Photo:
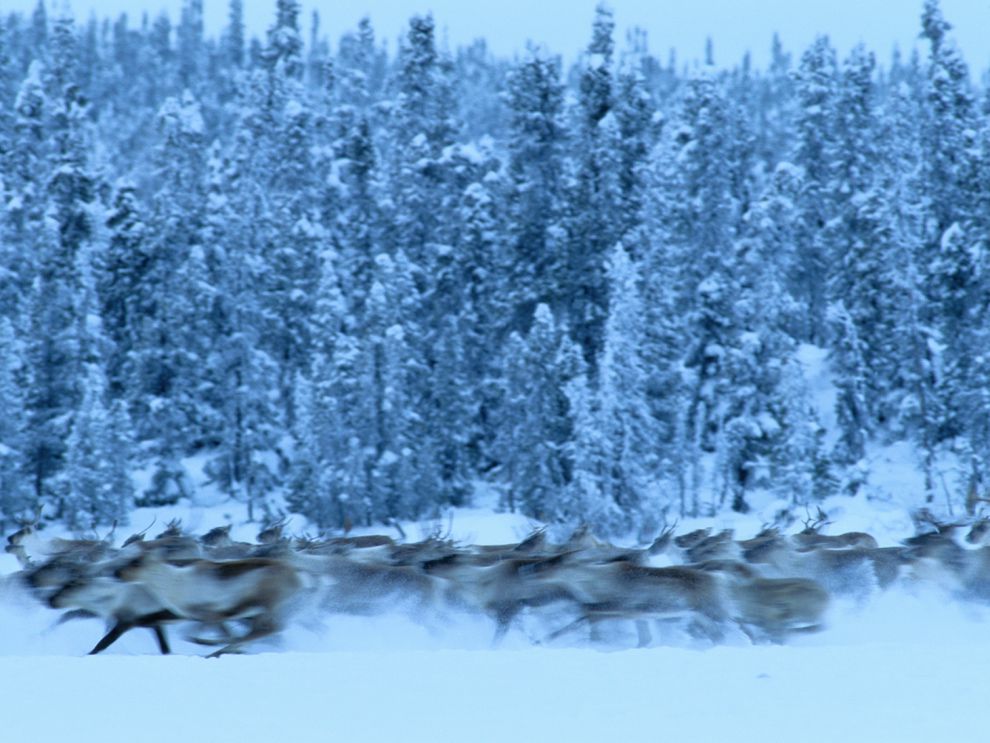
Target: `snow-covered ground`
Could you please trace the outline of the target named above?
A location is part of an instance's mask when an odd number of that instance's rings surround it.
[[[796,646],[722,647],[701,651],[675,647],[605,652],[586,649],[388,649],[389,639],[367,638],[377,649],[280,652],[211,660],[185,656],[128,655],[133,648],[95,657],[16,655],[1,657],[3,739],[10,741],[329,741],[768,741],[982,741],[987,739],[986,669],[990,661],[985,629],[948,608],[925,620],[915,617],[885,636],[880,616],[873,619],[880,635],[851,642],[843,633],[819,636],[813,644]],[[893,619],[897,610],[929,612],[933,606],[909,603],[889,607]],[[375,634],[389,628],[373,622],[367,630]]]
[[[0,741],[332,740],[337,741],[696,740],[737,742],[788,738],[800,741],[986,741],[990,715],[984,669],[990,664],[990,608],[950,600],[936,588],[901,588],[860,603],[835,602],[825,632],[797,637],[786,646],[752,645],[744,635],[729,636],[724,645],[712,648],[678,635],[658,635],[652,648],[636,649],[634,636],[616,632],[609,643],[591,644],[579,634],[562,643],[534,646],[541,624],[524,617],[497,648],[492,648],[493,626],[487,618],[462,613],[410,615],[402,611],[370,617],[329,616],[303,611],[280,638],[255,645],[248,655],[211,660],[200,657],[204,650],[174,635],[175,656],[160,657],[150,630],[131,631],[102,656],[84,656],[105,628],[96,619],[55,624],[57,615],[11,584],[0,595]],[[459,511],[442,522],[405,526],[410,540],[438,527],[462,542],[493,543],[517,541],[534,526],[526,518],[482,508]],[[836,522],[831,532],[863,528],[888,545],[912,533],[911,521],[897,503],[837,498],[824,504]],[[195,533],[232,519],[244,539],[257,531],[231,503],[158,513],[158,524],[180,514]],[[725,516],[716,526],[733,525],[741,536],[755,531],[767,512],[743,517]],[[139,528],[151,514],[137,513],[132,524]],[[16,567],[5,554],[2,565],[6,574]]]

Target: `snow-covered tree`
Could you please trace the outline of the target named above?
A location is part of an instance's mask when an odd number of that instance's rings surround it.
[[[584,372],[581,356],[563,325],[554,318],[549,306],[542,304],[537,307],[529,334],[526,338],[514,333],[507,340],[503,356],[506,365],[499,428],[500,436],[494,446],[505,483],[505,507],[533,517],[550,521],[568,520],[580,515],[569,509],[565,499],[566,489],[572,476],[569,446],[574,435],[574,422],[567,391],[569,383]]]
[[[513,250],[513,267],[514,305],[532,308],[537,302],[552,302],[562,275],[565,255],[562,237],[563,156],[566,132],[562,118],[564,87],[560,79],[560,60],[546,55],[531,47],[526,56],[510,72],[507,83],[507,102],[509,109],[509,149],[508,228]]]
[[[648,393],[648,370],[643,352],[645,345],[644,309],[640,292],[640,280],[637,269],[620,242],[611,252],[607,267],[610,299],[602,355],[599,361],[598,404],[598,419],[606,450],[603,496],[613,502],[616,510],[624,515],[628,526],[641,521],[650,503],[650,489],[659,472],[658,448],[660,429],[650,407]]]
[[[0,519],[4,524],[30,515],[33,499],[26,465],[24,428],[26,421],[25,401],[21,389],[21,382],[25,372],[23,345],[15,335],[13,323],[6,317],[0,317],[0,346],[6,350],[0,363]]]

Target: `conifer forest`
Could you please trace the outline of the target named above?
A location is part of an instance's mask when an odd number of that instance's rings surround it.
[[[166,15],[80,20],[45,10],[0,17],[0,532],[37,517],[81,531],[125,521],[130,510],[194,498],[190,461],[257,520],[297,512],[321,531],[431,517],[470,502],[480,483],[498,493],[500,506],[548,523],[586,524],[602,536],[650,533],[674,518],[748,510],[757,492],[805,509],[835,493],[861,498],[868,447],[902,441],[913,448],[926,485],[916,501],[972,505],[990,494],[990,92],[961,56],[937,0],[918,1],[920,51],[882,60],[862,45],[841,56],[825,36],[796,51],[776,41],[766,70],[742,60],[730,68],[654,56],[642,32],[619,36],[610,9],[599,6],[582,51],[533,47],[511,59],[495,57],[483,42],[445,49],[432,16],[411,17],[400,41],[381,39],[367,20],[338,39],[328,39],[296,0],[274,0],[267,36],[248,38],[241,0],[229,0],[229,24],[215,39],[204,34],[202,0],[187,0],[174,23]],[[813,404],[802,357],[820,350],[836,391],[829,426]],[[947,456],[957,465],[948,481],[936,464]]]

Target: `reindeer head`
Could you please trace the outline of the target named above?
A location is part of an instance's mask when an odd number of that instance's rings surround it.
[[[803,535],[817,535],[823,527],[831,523],[827,515],[820,506],[818,506],[816,516],[803,520],[804,529],[799,533]]]
[[[985,516],[976,520],[965,538],[969,544],[978,545],[985,545],[990,539],[990,518]]]

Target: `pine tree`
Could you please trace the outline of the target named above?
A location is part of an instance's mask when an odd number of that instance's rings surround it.
[[[804,172],[790,162],[784,161],[777,164],[764,189],[744,216],[743,237],[766,262],[764,269],[779,281],[781,319],[789,335],[795,338],[804,338],[806,327],[805,307],[792,292],[797,290],[801,273],[798,253],[794,248],[802,231],[800,203],[804,187]]]
[[[372,288],[368,311],[369,349],[372,364],[373,426],[374,459],[371,474],[371,498],[376,507],[376,519],[384,521],[394,518],[416,518],[429,513],[434,502],[416,486],[421,477],[415,452],[422,443],[417,435],[423,428],[409,397],[414,376],[417,370],[401,317],[389,306],[395,286],[386,287],[377,281]],[[389,278],[394,269],[389,267],[389,258],[382,256],[382,278]]]
[[[262,197],[252,180],[243,178],[235,166],[213,160],[212,164],[207,239],[216,252],[215,302],[211,314],[217,327],[209,356],[209,396],[219,418],[217,445],[206,471],[224,490],[247,504],[249,519],[254,519],[258,510],[269,511],[268,499],[277,484],[277,440],[281,425],[273,392],[278,378],[276,365],[262,348],[261,337],[264,327],[262,309],[258,288],[262,283],[265,265],[249,221]]]
[[[512,239],[515,293],[514,302],[520,308],[529,308],[540,302],[550,302],[556,295],[564,266],[564,246],[562,242],[563,157],[566,134],[562,117],[564,89],[560,79],[560,59],[544,57],[537,49],[530,48],[526,57],[510,72],[507,83],[507,102],[510,110],[509,123],[509,221],[508,231]]]
[[[978,292],[971,258],[977,239],[967,231],[974,204],[975,105],[969,87],[969,72],[948,32],[952,27],[944,18],[937,0],[926,0],[922,16],[922,35],[929,43],[930,51],[921,129],[922,173],[926,197],[924,205],[926,231],[919,266],[926,272],[925,288],[930,310],[929,321],[941,334],[939,341],[944,346],[943,375],[938,389],[943,415],[939,423],[938,439],[945,439],[961,434],[958,398],[964,386],[973,352],[968,344],[971,334],[971,313]]]
[[[181,12],[181,18],[177,31],[177,48],[179,63],[179,84],[185,90],[199,91],[201,78],[205,64],[205,55],[203,33],[203,0],[184,0]]]
[[[547,305],[542,304],[537,307],[529,334],[525,339],[514,332],[508,339],[503,355],[506,367],[503,377],[505,388],[500,411],[499,439],[495,443],[507,490],[505,507],[542,520],[559,521],[581,516],[569,508],[565,497],[572,473],[569,448],[574,435],[574,424],[567,395],[568,384],[585,371],[581,355]]]
[[[355,453],[347,447],[353,437],[352,419],[347,412],[354,399],[355,381],[351,378],[341,379],[337,362],[347,348],[353,354],[355,347],[352,335],[354,320],[350,315],[341,289],[334,255],[326,254],[323,258],[320,284],[313,319],[316,339],[312,364],[312,379],[299,375],[294,386],[296,417],[291,428],[294,444],[288,480],[287,503],[290,509],[303,515],[321,529],[342,527],[363,522],[364,510],[354,500],[341,476],[345,462],[342,457]]]
[[[47,129],[51,106],[42,81],[43,70],[40,62],[33,61],[14,100],[14,116],[11,148],[3,157],[4,176],[3,244],[0,248],[0,260],[8,279],[0,290],[0,301],[11,317],[22,314],[29,289],[38,269],[37,262],[41,247],[39,239],[45,210],[45,181],[48,175],[50,142]]]
[[[294,426],[297,444],[296,459],[293,465],[293,506],[322,528],[369,523],[371,518],[368,496],[366,458],[360,428],[361,384],[362,380],[359,340],[354,334],[354,323],[341,291],[335,256],[325,254],[313,320],[317,338],[312,365],[312,383],[301,397],[304,416],[309,419],[311,428],[300,429],[298,420]]]
[[[342,260],[353,283],[348,289],[352,294],[351,300],[358,313],[363,306],[374,275],[374,259],[383,249],[384,216],[380,207],[383,188],[381,181],[379,157],[373,140],[370,122],[366,115],[358,115],[352,109],[339,112],[340,136],[335,154],[335,165],[341,182],[346,188],[343,203],[337,206],[339,214],[325,214],[324,223],[335,223],[334,230]]]
[[[659,479],[670,484],[678,498],[678,512],[682,517],[688,513],[687,475],[688,471],[687,411],[689,391],[683,365],[684,357],[683,340],[685,336],[684,319],[677,309],[678,291],[674,280],[676,265],[668,245],[652,239],[655,234],[652,223],[641,226],[637,240],[644,255],[639,261],[641,278],[640,294],[643,302],[643,312],[640,353],[647,374],[646,393],[656,429],[656,451]]]
[[[411,267],[400,252],[394,258],[382,253],[375,260],[375,279],[370,293],[365,322],[364,364],[366,385],[362,407],[367,417],[363,424],[369,438],[371,495],[376,508],[375,518],[382,520],[398,517],[415,518],[432,514],[437,505],[436,462],[428,422],[425,418],[422,387],[417,383],[425,371],[424,360],[413,340],[420,331],[415,316],[416,301]]]
[[[806,308],[806,318],[801,338],[819,345],[823,344],[827,299],[827,264],[829,253],[826,228],[833,216],[833,207],[826,198],[826,191],[832,179],[829,151],[834,147],[837,67],[835,52],[826,37],[818,37],[802,57],[797,77],[797,94],[799,105],[797,116],[797,141],[793,157],[794,164],[803,169],[802,192],[798,203],[801,216],[796,245],[798,273],[791,278],[793,285],[792,292]]]
[[[614,502],[616,509],[623,514],[626,528],[646,517],[651,500],[650,485],[659,472],[657,453],[660,429],[650,409],[648,394],[648,374],[643,353],[645,330],[642,323],[644,310],[639,290],[640,281],[637,268],[630,260],[623,246],[619,243],[612,252],[607,266],[610,300],[602,357],[599,363],[599,417],[606,449],[604,497]],[[621,524],[613,523],[606,528],[617,529]]]
[[[508,65],[502,60],[495,58],[485,39],[476,39],[468,45],[460,47],[456,52],[453,62],[454,68],[455,99],[458,104],[457,119],[462,122],[466,138],[470,141],[478,141],[488,137],[504,141],[507,113],[504,103]]]
[[[616,231],[617,237],[624,238],[639,225],[645,201],[646,179],[646,165],[649,155],[656,143],[659,129],[654,120],[654,106],[646,87],[646,81],[638,71],[626,71],[619,76],[616,88],[614,107],[614,125],[609,129],[612,141],[609,145],[618,151],[618,191],[621,207]]]
[[[922,36],[929,42],[930,48],[927,86],[925,91],[926,103],[923,120],[924,176],[929,186],[929,210],[934,221],[931,239],[934,248],[953,223],[961,222],[971,204],[968,181],[971,166],[966,161],[971,149],[970,134],[973,130],[974,103],[969,90],[969,72],[955,44],[947,35],[952,26],[943,18],[938,0],[926,0],[922,17]]]
[[[227,64],[235,68],[241,68],[245,61],[245,33],[243,0],[229,0],[228,23],[223,42]]]
[[[491,455],[489,451],[495,435],[495,427],[492,415],[496,406],[499,365],[497,354],[493,353],[513,325],[513,304],[511,252],[508,248],[508,237],[502,229],[504,205],[498,198],[507,184],[490,174],[465,189],[459,217],[463,226],[458,247],[460,276],[454,279],[463,286],[462,332],[464,376],[468,391],[470,426],[467,445],[472,467],[488,467]]]
[[[136,188],[130,181],[118,182],[106,223],[110,235],[98,287],[102,307],[101,312],[109,339],[112,344],[107,360],[107,373],[110,392],[114,399],[125,395],[134,379],[133,356],[140,343],[142,325],[140,293],[149,265],[150,236],[148,227],[143,219],[142,206],[138,200]]]
[[[654,217],[654,224],[662,221],[665,226],[657,239],[667,243],[667,249],[675,252],[673,258],[679,292],[678,311],[683,312],[697,305],[699,286],[710,279],[719,282],[728,271],[736,229],[738,205],[733,198],[731,177],[733,146],[731,140],[730,113],[722,90],[711,74],[701,73],[690,82],[684,98],[678,126],[671,127],[671,136],[660,151],[659,171],[654,178],[665,180],[654,200],[654,207],[662,211]]]
[[[38,0],[31,17],[28,48],[31,58],[36,59],[43,59],[48,50],[49,32],[49,28],[48,17],[44,0]]]
[[[286,479],[285,501],[289,511],[303,515],[321,530],[339,524],[338,516],[330,512],[328,500],[321,497],[320,488],[321,458],[321,428],[312,382],[299,374],[293,386],[295,398],[294,405],[297,415],[291,433],[293,440],[292,457]]]
[[[78,254],[74,268],[80,284],[75,299],[74,315],[76,323],[73,346],[77,352],[81,379],[81,400],[71,416],[70,432],[66,444],[66,462],[55,487],[57,512],[67,525],[76,530],[126,521],[126,512],[131,503],[133,488],[130,478],[132,443],[129,425],[122,403],[112,404],[109,398],[105,361],[110,344],[104,332],[96,283],[97,255],[93,245],[84,245]]]
[[[56,21],[52,34],[52,66],[46,83],[51,91],[52,111],[48,132],[52,140],[52,168],[44,192],[44,221],[37,237],[36,271],[29,300],[28,391],[26,396],[28,429],[25,451],[36,498],[53,498],[53,479],[65,464],[66,441],[72,413],[81,399],[82,350],[78,331],[84,319],[78,313],[78,302],[82,289],[76,263],[93,238],[93,179],[89,172],[83,123],[85,110],[76,81],[75,37],[71,20],[62,16]]]
[[[117,428],[125,420],[120,417],[120,408],[116,408],[116,416],[108,407],[106,378],[98,364],[92,363],[86,365],[81,404],[74,418],[67,444],[67,459],[59,490],[59,515],[70,528],[80,530],[126,521],[127,510],[130,506],[129,489],[121,489],[129,484],[128,469],[130,461],[121,455],[121,448],[125,440],[125,432]]]
[[[604,435],[599,405],[600,400],[590,386],[586,375],[582,373],[575,376],[566,386],[567,399],[573,417],[574,437],[565,450],[573,462],[573,472],[571,480],[564,494],[563,512],[567,521],[587,525],[602,536],[609,536],[626,531],[628,524],[628,514],[622,512],[615,500],[607,495],[605,481],[608,476],[609,446]]]
[[[29,516],[33,500],[26,469],[24,426],[26,422],[25,402],[21,389],[21,381],[25,373],[24,364],[24,344],[16,337],[13,324],[8,316],[0,316],[0,346],[6,350],[0,363],[0,526],[6,526],[9,522]]]
[[[843,304],[837,303],[830,308],[829,319],[832,330],[832,364],[837,377],[838,397],[836,403],[837,422],[840,428],[840,439],[835,452],[836,461],[846,464],[857,464],[865,455],[865,445],[870,433],[866,396],[866,368],[863,345],[854,322]]]
[[[396,210],[393,235],[396,245],[415,264],[422,268],[426,277],[432,276],[438,253],[451,244],[451,209],[455,206],[442,156],[445,149],[454,143],[455,124],[451,118],[452,107],[448,65],[435,48],[433,18],[416,16],[410,20],[408,33],[400,50],[395,83],[397,93],[388,160],[393,175],[392,186]],[[424,287],[424,297],[430,294],[430,287]]]
[[[607,130],[614,120],[615,97],[612,64],[614,23],[611,11],[598,4],[592,32],[592,39],[581,71],[572,158],[573,173],[568,195],[569,206],[567,215],[568,251],[564,276],[558,290],[566,310],[571,331],[592,366],[596,363],[603,341],[603,330],[608,304],[607,282],[604,268],[607,255],[619,236],[620,227],[616,220],[621,213],[621,192],[617,177],[619,169]]]
[[[149,443],[156,464],[151,489],[141,497],[144,503],[164,503],[189,494],[189,486],[180,459],[215,436],[215,414],[200,396],[208,336],[204,331],[203,309],[209,306],[203,248],[204,211],[206,204],[203,123],[197,102],[188,93],[180,100],[169,98],[159,111],[158,122],[161,139],[155,158],[157,187],[147,225],[152,234],[136,295],[141,326],[133,357],[134,380],[130,383],[138,439]]]
[[[368,115],[371,104],[377,99],[383,85],[385,62],[384,55],[376,46],[375,34],[369,19],[365,16],[359,23],[356,33],[347,33],[341,39],[335,61],[337,80],[335,91],[339,102],[343,105],[352,107],[363,115]]]
[[[878,118],[875,108],[874,60],[860,47],[855,47],[841,75],[836,122],[838,133],[829,156],[833,178],[827,199],[836,212],[827,229],[833,257],[830,263],[829,294],[832,302],[841,302],[855,328],[855,334],[862,346],[864,411],[866,419],[861,423],[871,428],[885,419],[882,401],[887,397],[889,380],[896,361],[890,357],[889,341],[897,321],[897,309],[888,293],[889,282],[888,267],[896,261],[892,255],[894,226],[889,213],[889,198],[883,173],[883,156]]]
[[[300,6],[297,0],[277,0],[276,21],[268,33],[268,47],[265,55],[272,68],[277,70],[276,74],[283,75],[287,78],[297,80],[301,78],[303,71],[302,51],[303,45],[299,30],[299,20]]]

